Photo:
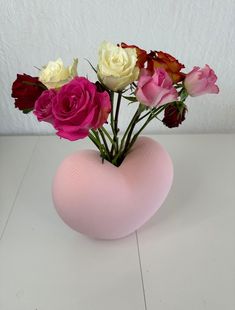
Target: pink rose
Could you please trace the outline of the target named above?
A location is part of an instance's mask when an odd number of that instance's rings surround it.
[[[33,112],[37,117],[38,121],[44,121],[53,124],[52,104],[53,101],[56,96],[57,92],[53,89],[49,89],[51,90],[45,90],[37,100],[35,103],[34,112]]]
[[[173,86],[171,79],[164,69],[160,68],[154,68],[153,73],[146,69],[141,69],[140,76],[138,81],[136,93],[136,97],[138,101],[145,105],[153,107],[154,106],[160,106],[173,101],[177,100],[178,94],[176,90]]]
[[[219,88],[218,87],[215,83],[217,79],[217,77],[214,72],[209,66],[210,65],[205,65],[204,69],[199,67],[194,67],[192,71],[187,74],[185,79],[184,81],[184,85],[189,95],[194,97],[208,93],[213,93],[217,94],[219,92]]]
[[[102,92],[98,92],[96,86],[87,79],[83,77],[76,77],[61,88],[56,97],[53,103],[52,110],[54,117],[54,127],[58,130],[57,135],[72,141],[88,136],[90,128],[96,129],[102,126],[106,122],[111,109],[111,104],[109,95],[106,91]]]

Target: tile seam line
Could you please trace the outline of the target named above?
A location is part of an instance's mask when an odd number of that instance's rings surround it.
[[[144,304],[145,310],[147,310],[147,304],[146,297],[145,288],[143,276],[142,264],[141,260],[140,251],[139,242],[138,235],[138,231],[135,232],[136,237],[137,247],[138,257],[140,270],[141,278],[142,290],[143,294]]]
[[[22,177],[20,181],[16,192],[15,197],[13,201],[8,215],[4,226],[1,234],[0,235],[0,243],[4,235],[9,222],[11,216],[15,207],[16,202],[20,192],[22,186],[26,175],[30,166],[31,163],[40,139],[40,136],[38,136],[36,140],[32,151],[25,169]]]

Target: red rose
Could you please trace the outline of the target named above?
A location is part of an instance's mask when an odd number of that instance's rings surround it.
[[[186,105],[182,102],[175,102],[170,104],[165,108],[164,113],[164,117],[162,121],[166,126],[170,128],[177,127],[185,120],[185,115],[187,111],[187,109]]]
[[[179,61],[169,54],[159,51],[153,51],[148,54],[148,64],[147,69],[152,70],[155,68],[163,68],[169,75],[174,83],[177,83],[181,81],[185,78],[185,74],[179,71],[185,67],[183,64],[179,63]]]
[[[147,57],[147,52],[144,50],[135,45],[127,45],[127,44],[122,42],[121,45],[122,48],[136,48],[137,57],[137,61],[136,64],[139,68],[143,68],[144,66],[145,61],[146,63]]]
[[[39,83],[38,77],[32,77],[26,74],[21,75],[17,73],[17,78],[14,82],[12,86],[12,92],[11,96],[16,99],[15,100],[15,107],[20,109],[21,110],[25,113],[27,113],[33,110],[35,102],[39,97],[45,89],[45,87],[40,81]]]

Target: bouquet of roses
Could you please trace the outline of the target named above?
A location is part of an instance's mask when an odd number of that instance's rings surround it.
[[[12,96],[15,100],[15,106],[25,113],[33,111],[39,121],[47,122],[53,125],[58,136],[72,141],[89,137],[98,149],[103,160],[107,160],[116,166],[120,165],[142,131],[151,121],[157,119],[170,128],[179,126],[185,119],[187,108],[185,102],[188,95],[193,97],[209,93],[218,93],[219,89],[216,83],[217,78],[213,70],[206,64],[204,68],[194,67],[188,74],[181,71],[185,66],[172,56],[162,51],[152,51],[148,53],[144,50],[136,46],[123,43],[116,45],[103,41],[99,50],[99,58],[97,68],[90,64],[97,75],[98,80],[94,83],[77,74],[78,59],[74,59],[73,64],[66,68],[60,58],[55,61],[51,61],[40,69],[39,77],[32,77],[26,74],[18,75],[12,86]],[[138,107],[129,124],[121,137],[118,123],[121,104],[123,98],[133,104],[138,103]],[[137,131],[136,124],[140,124]],[[108,124],[111,130],[107,129]]]

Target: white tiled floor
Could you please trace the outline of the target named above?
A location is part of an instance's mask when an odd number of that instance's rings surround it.
[[[173,310],[235,310],[235,135],[230,135],[207,135],[161,136],[157,138],[169,151],[174,162],[175,173],[174,185],[165,203],[149,223],[144,226],[137,234],[118,241],[95,241],[70,230],[59,218],[52,205],[50,190],[52,178],[58,165],[66,155],[79,148],[92,147],[87,141],[71,143],[54,137],[0,137],[0,233],[2,233],[0,243],[0,310]]]

